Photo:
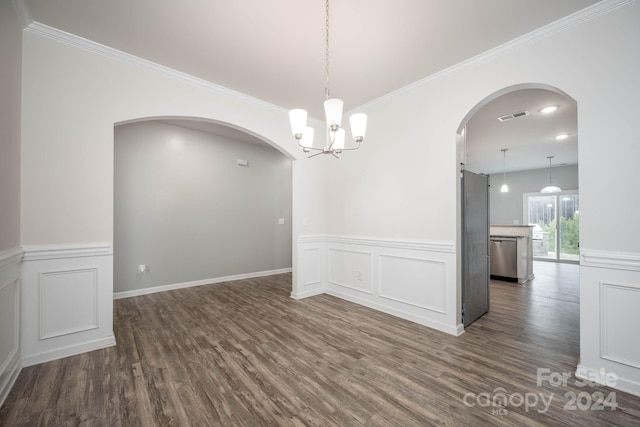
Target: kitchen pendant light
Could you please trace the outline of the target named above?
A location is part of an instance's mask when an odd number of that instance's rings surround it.
[[[508,151],[509,150],[505,148],[500,150],[503,152],[503,184],[501,187],[500,191],[503,193],[509,192],[509,188],[506,183],[506,151]]]
[[[549,162],[549,185],[544,187],[539,191],[542,193],[555,193],[560,192],[563,190],[561,188],[552,184],[551,173],[551,159],[555,156],[548,156]]]
[[[345,131],[341,126],[343,105],[343,101],[336,98],[330,98],[329,83],[329,0],[325,0],[326,17],[325,22],[325,42],[325,65],[326,79],[324,108],[326,120],[326,135],[324,148],[313,147],[313,128],[307,126],[307,111],[303,109],[294,109],[289,112],[292,133],[308,159],[320,154],[331,154],[338,159],[342,151],[358,149],[365,136],[367,121],[367,114],[357,113],[350,116],[351,133],[356,145],[352,147],[345,147]],[[309,154],[313,151],[317,153]]]

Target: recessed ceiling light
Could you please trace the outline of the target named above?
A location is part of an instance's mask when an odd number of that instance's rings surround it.
[[[549,106],[545,107],[540,110],[542,113],[547,114],[551,113],[557,110],[558,107],[554,105],[553,106]]]
[[[568,138],[569,136],[569,134],[563,133],[565,134],[560,134],[555,137],[556,140],[564,140]]]

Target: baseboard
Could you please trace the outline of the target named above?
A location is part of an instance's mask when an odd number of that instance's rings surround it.
[[[316,289],[310,290],[305,292],[291,293],[291,298],[297,300],[315,296],[320,295],[325,293],[324,289],[320,288],[321,289]]]
[[[51,350],[41,353],[22,356],[22,363],[23,367],[27,367],[79,354],[113,346],[117,343],[114,335],[108,337],[56,349]]]
[[[330,289],[324,292],[328,294],[342,299],[386,313],[433,329],[453,335],[457,336],[461,334],[459,325],[455,328],[437,321],[420,316],[418,316],[381,304],[373,302],[334,290]]]
[[[0,384],[0,407],[2,407],[18,376],[22,368],[21,359],[17,353],[7,367],[5,374],[6,374],[6,381],[4,384]]]
[[[597,383],[601,385],[606,386],[640,397],[640,383],[617,376],[614,384],[607,384],[606,378],[604,378],[605,372],[601,370],[596,370],[585,366],[581,364],[578,364],[575,374],[576,378]]]
[[[167,285],[152,287],[129,291],[118,292],[113,295],[113,299],[121,299],[167,291],[212,284],[240,280],[262,277],[293,272],[291,268],[286,268],[284,269],[280,269],[249,273],[213,278]]]

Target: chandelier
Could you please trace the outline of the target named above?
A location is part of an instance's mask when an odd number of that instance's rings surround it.
[[[357,113],[350,116],[351,131],[355,146],[345,147],[345,131],[342,125],[343,100],[336,98],[330,98],[329,83],[329,0],[326,0],[325,5],[326,16],[325,25],[326,32],[325,59],[325,69],[326,75],[324,108],[326,120],[326,132],[325,143],[322,148],[313,147],[314,131],[312,127],[307,126],[307,111],[303,109],[294,109],[289,112],[290,121],[292,132],[307,158],[314,157],[320,154],[331,154],[338,159],[343,151],[358,149],[365,136],[367,120],[366,114]]]

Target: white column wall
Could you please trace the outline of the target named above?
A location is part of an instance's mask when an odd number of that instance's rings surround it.
[[[23,263],[23,322],[22,341],[25,363],[32,364],[107,345],[113,342],[111,315],[113,292],[113,211],[114,125],[149,117],[191,117],[207,119],[243,130],[266,141],[293,159],[293,253],[296,253],[296,236],[302,232],[317,233],[324,230],[324,187],[318,184],[325,164],[320,158],[310,162],[301,155],[291,134],[286,110],[240,94],[90,43],[38,24],[32,24],[24,31],[23,54],[23,87],[21,225],[22,241],[30,261]],[[49,308],[56,330],[50,333],[43,321],[43,305]],[[84,319],[63,318],[65,310],[87,312]],[[87,303],[97,305],[90,311],[85,310]],[[294,277],[293,290],[295,294],[298,283]]]
[[[435,241],[453,244],[458,241],[456,226],[459,221],[456,211],[456,132],[466,115],[485,98],[509,86],[530,83],[549,85],[564,91],[578,102],[579,160],[579,180],[581,208],[581,246],[583,252],[598,251],[599,261],[581,267],[581,367],[597,371],[602,368],[625,377],[617,385],[640,394],[640,339],[632,322],[626,323],[619,316],[603,325],[602,307],[623,300],[640,307],[640,224],[637,213],[640,209],[640,171],[637,166],[640,155],[636,122],[638,110],[640,65],[640,2],[633,2],[569,28],[561,28],[544,38],[533,38],[412,85],[358,109],[370,115],[367,138],[357,155],[346,156],[328,169],[327,184],[332,196],[327,198],[327,234],[401,240]],[[455,319],[459,319],[459,287],[449,283],[446,293],[446,311],[456,310]],[[624,283],[625,292],[603,302],[602,283]],[[438,278],[433,277],[414,282],[416,295]],[[616,343],[613,347],[622,357],[606,357],[602,342]],[[612,272],[619,269],[625,267],[623,279]]]

